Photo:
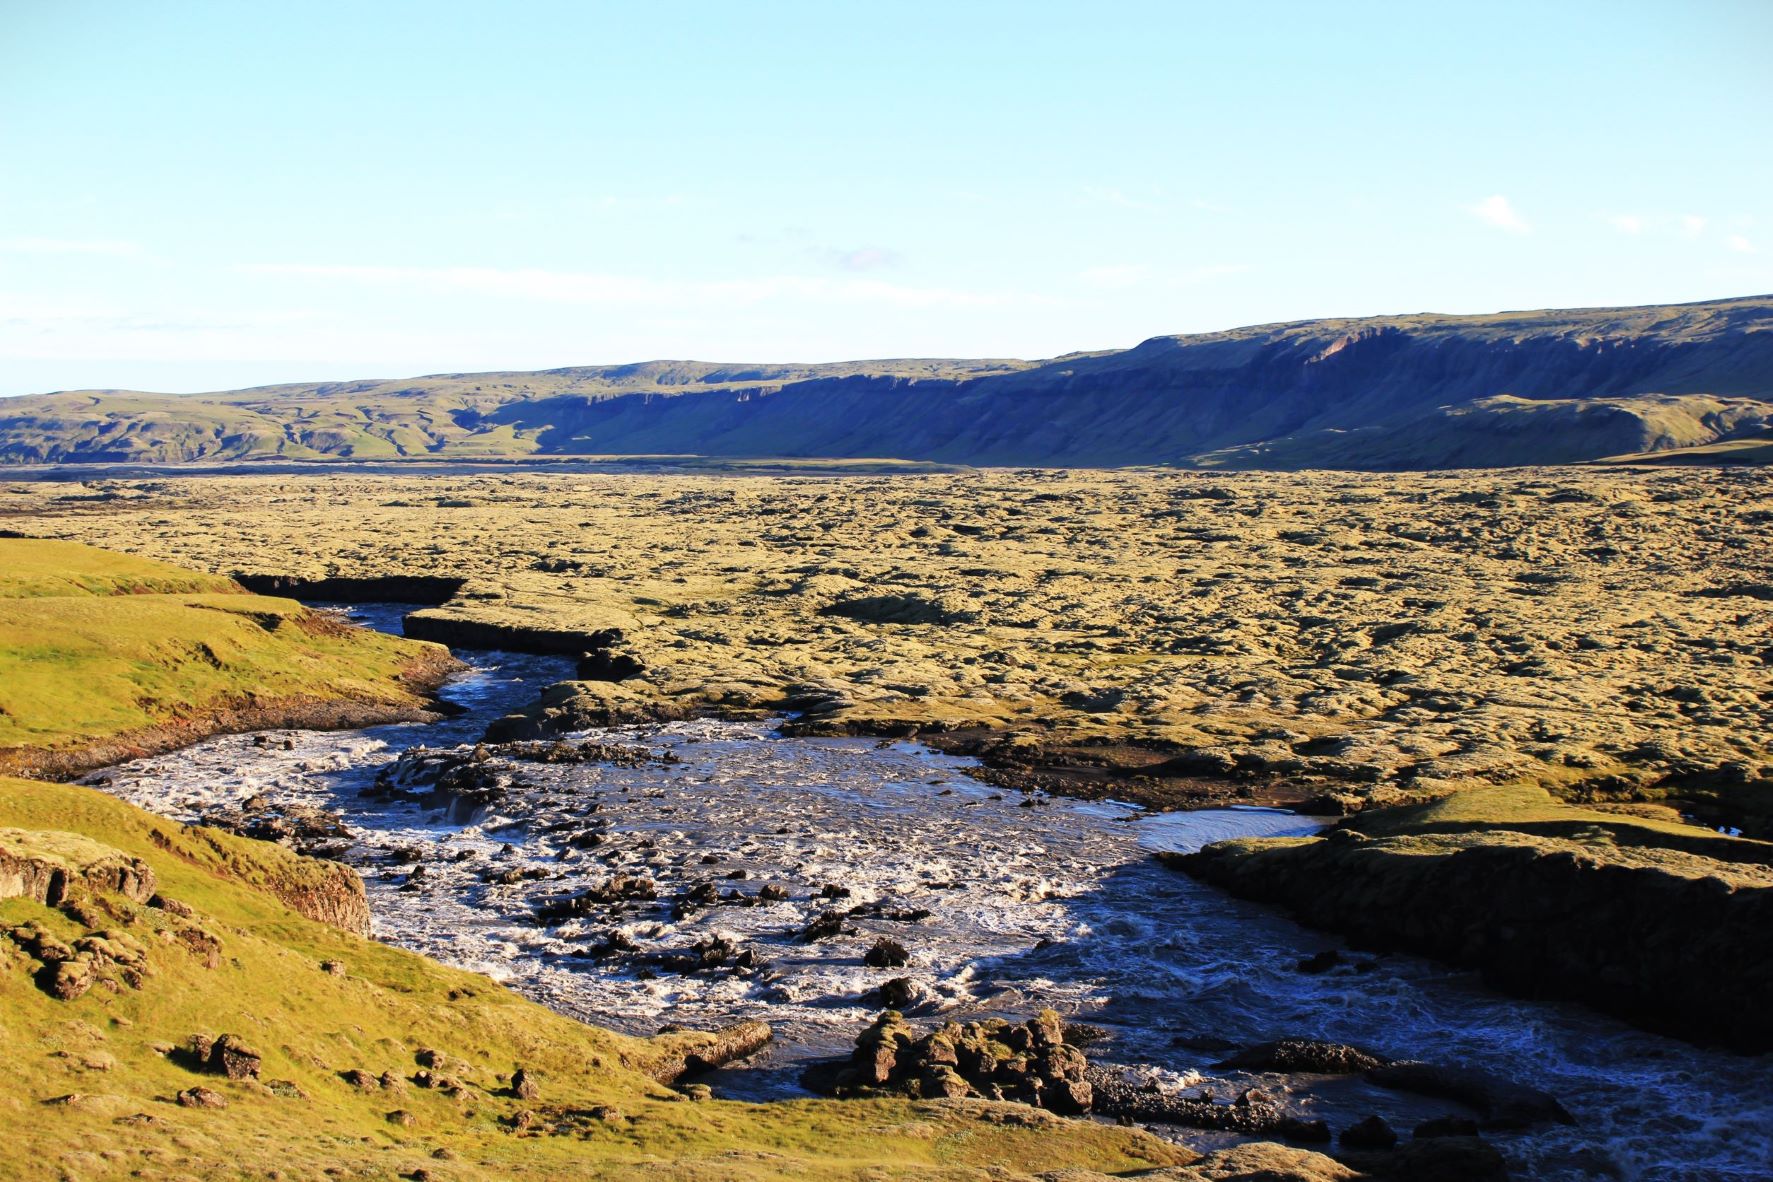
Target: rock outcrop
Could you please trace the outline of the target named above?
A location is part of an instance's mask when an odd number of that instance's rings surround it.
[[[771,1028],[762,1021],[746,1021],[711,1032],[684,1032],[674,1037],[662,1060],[649,1073],[662,1083],[675,1083],[687,1076],[715,1069],[757,1053],[769,1044],[773,1036]]]
[[[964,1024],[951,1022],[922,1035],[896,1011],[883,1012],[856,1040],[856,1048],[847,1064],[825,1065],[809,1070],[805,1081],[812,1089],[843,1097],[895,1093],[926,1099],[976,1098],[1019,1101],[1066,1115],[1090,1113],[1094,1101],[1085,1055],[1065,1041],[1063,1023],[1056,1011],[1044,1010],[1021,1025],[993,1018]]]
[[[1411,950],[1477,969],[1496,987],[1526,995],[1574,998],[1658,1031],[1756,1053],[1773,1047],[1773,875],[1761,867],[1726,863],[1671,850],[1608,850],[1518,833],[1371,838],[1344,829],[1325,838],[1224,842],[1192,854],[1164,855],[1164,861],[1241,897],[1288,906],[1305,923],[1342,933],[1362,946]]]
[[[24,898],[50,906],[59,906],[75,888],[118,894],[138,903],[146,903],[155,892],[156,878],[147,862],[74,833],[0,828],[0,898]]]

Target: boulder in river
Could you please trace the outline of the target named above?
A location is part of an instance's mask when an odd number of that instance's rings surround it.
[[[1446,1066],[1414,1061],[1403,1061],[1382,1065],[1366,1072],[1366,1078],[1378,1086],[1438,1098],[1455,1100],[1478,1111],[1484,1128],[1496,1130],[1523,1129],[1539,1123],[1575,1124],[1574,1118],[1554,1095],[1479,1069]]]
[[[1381,1067],[1386,1061],[1360,1049],[1342,1044],[1309,1039],[1288,1038],[1249,1047],[1217,1064],[1220,1068],[1282,1073],[1357,1074]]]
[[[868,949],[863,958],[864,964],[876,968],[896,968],[905,966],[911,957],[904,945],[890,938],[881,937]]]
[[[1370,1115],[1359,1122],[1343,1130],[1339,1138],[1340,1143],[1345,1149],[1360,1150],[1386,1150],[1395,1147],[1398,1141],[1397,1134],[1383,1118],[1377,1115]]]

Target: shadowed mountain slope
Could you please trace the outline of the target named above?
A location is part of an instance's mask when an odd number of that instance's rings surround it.
[[[1712,462],[1754,462],[1766,449],[1739,445],[1773,437],[1773,296],[1673,306],[1322,320],[1153,339],[1125,351],[1071,355],[1044,362],[907,360],[811,365],[722,365],[682,362],[274,387],[199,396],[81,391],[14,399],[0,405],[0,462],[192,462],[276,457],[362,459],[647,455],[886,457],[978,464],[1120,465],[1157,463],[1215,467],[1408,469],[1572,462],[1696,447]]]

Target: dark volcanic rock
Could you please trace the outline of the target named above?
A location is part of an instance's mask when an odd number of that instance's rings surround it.
[[[1340,932],[1365,946],[1405,949],[1480,969],[1490,984],[1526,995],[1575,998],[1654,1030],[1754,1053],[1773,1046],[1773,889],[1605,859],[1547,843],[1481,843],[1429,854],[1406,838],[1371,838],[1340,830],[1323,839],[1291,843],[1221,843],[1192,854],[1162,856],[1165,862],[1245,898],[1289,906],[1306,923]]]
[[[191,1108],[205,1108],[218,1109],[227,1107],[227,1099],[219,1093],[205,1087],[197,1086],[177,1092],[176,1101],[181,1106]]]
[[[904,946],[895,940],[883,937],[879,939],[868,949],[863,958],[864,964],[877,968],[891,968],[902,967],[909,962],[910,954]]]
[[[436,749],[421,747],[410,748],[381,770],[365,795],[376,799],[407,800],[426,808],[446,808],[452,820],[462,822],[504,800],[513,782],[517,763],[572,764],[598,763],[627,768],[673,765],[678,759],[669,752],[653,752],[643,748],[585,740],[569,741],[542,739],[478,744],[471,748]]]
[[[1422,1062],[1406,1061],[1383,1065],[1368,1071],[1365,1078],[1381,1087],[1460,1102],[1480,1112],[1486,1129],[1520,1129],[1543,1123],[1575,1124],[1574,1119],[1555,1096],[1491,1073],[1472,1068],[1442,1066]]]
[[[1095,1098],[1084,1053],[1064,1042],[1064,1025],[1056,1012],[1047,1009],[1020,1025],[995,1018],[964,1024],[951,1022],[921,1035],[897,1011],[887,1010],[859,1036],[849,1061],[817,1065],[802,1078],[809,1089],[843,1097],[897,1093],[923,1099],[976,1097],[1024,1102],[1069,1116],[1091,1112]]]
[[[1371,1115],[1342,1132],[1339,1139],[1340,1144],[1347,1149],[1391,1149],[1398,1143],[1398,1137],[1389,1124],[1377,1115]]]
[[[259,1075],[262,1057],[258,1052],[234,1035],[224,1034],[211,1045],[207,1058],[207,1066],[209,1070],[235,1080],[256,1079]]]
[[[883,1009],[903,1011],[911,1005],[915,997],[912,980],[907,977],[895,977],[884,982],[872,993]]]
[[[1340,1044],[1304,1039],[1284,1039],[1246,1048],[1216,1066],[1243,1070],[1288,1073],[1353,1074],[1369,1071],[1382,1065],[1382,1060],[1360,1049]]]
[[[296,599],[311,602],[356,603],[442,604],[455,596],[466,584],[466,579],[442,576],[390,574],[386,575],[309,578],[280,574],[236,572],[232,578],[243,587],[256,594]]]
[[[1290,1131],[1303,1141],[1317,1137],[1316,1129],[1286,1113],[1273,1097],[1255,1088],[1240,1093],[1229,1103],[1220,1103],[1208,1093],[1187,1096],[1129,1082],[1117,1074],[1092,1070],[1088,1077],[1094,1088],[1096,1113],[1134,1122],[1169,1124],[1255,1136],[1286,1136]]]
[[[1383,1182],[1507,1182],[1511,1176],[1503,1156],[1497,1148],[1475,1137],[1452,1136],[1407,1142],[1388,1149],[1358,1150],[1345,1142],[1337,1156],[1347,1165],[1360,1171],[1363,1178]]]
[[[840,912],[828,910],[822,913],[807,924],[801,934],[801,939],[806,942],[812,942],[837,936],[843,932],[845,916]]]
[[[761,1021],[748,1021],[721,1028],[689,1047],[680,1059],[666,1062],[654,1072],[654,1078],[663,1083],[672,1084],[688,1075],[712,1070],[752,1055],[765,1047],[773,1037],[771,1028]]]

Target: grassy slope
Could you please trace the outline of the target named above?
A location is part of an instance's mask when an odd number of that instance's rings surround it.
[[[232,581],[71,543],[30,539],[0,539],[0,754],[16,748],[59,748],[199,716],[212,709],[284,699],[341,699],[415,707],[421,700],[399,680],[416,661],[439,659],[435,647],[367,631],[340,628],[292,601],[246,595]]]
[[[301,860],[274,846],[178,826],[89,789],[0,778],[0,828],[70,831],[150,862],[164,894],[195,909],[194,922],[223,941],[223,959],[214,970],[153,933],[185,924],[160,911],[112,901],[120,915],[106,922],[149,947],[151,971],[141,990],[96,988],[73,1002],[56,1001],[33,985],[23,956],[0,957],[0,1039],[9,1049],[0,1116],[9,1131],[6,1162],[44,1162],[43,1177],[211,1177],[317,1177],[326,1169],[353,1178],[391,1178],[424,1165],[436,1178],[728,1178],[978,1177],[986,1164],[1048,1169],[1077,1164],[1112,1170],[1146,1166],[1180,1157],[1141,1134],[1082,1122],[1031,1127],[983,1121],[963,1110],[905,1103],[687,1104],[641,1072],[694,1038],[637,1041],[564,1019],[481,978],[305,920],[249,885],[252,880],[298,873]],[[281,1098],[257,1084],[197,1074],[154,1047],[225,1032],[244,1038],[264,1056],[262,1078],[294,1081],[307,1098]],[[421,1047],[437,1048],[467,1066],[453,1071],[470,1085],[459,1099],[409,1085],[399,1092],[359,1092],[337,1076],[351,1068],[411,1076]],[[87,929],[60,912],[19,899],[0,902],[0,926],[36,920],[70,940]],[[528,1103],[505,1095],[501,1076],[519,1063],[540,1079],[541,1097]],[[226,1110],[187,1109],[170,1102],[176,1092],[201,1083],[228,1098]],[[517,1134],[509,1119],[526,1108],[565,1132]],[[619,1109],[616,1121],[588,1117],[597,1104]],[[342,977],[322,971],[320,962],[337,959],[349,967]],[[413,1114],[411,1127],[388,1122],[395,1109]],[[73,1104],[44,1104],[72,1092],[83,1098]]]

